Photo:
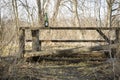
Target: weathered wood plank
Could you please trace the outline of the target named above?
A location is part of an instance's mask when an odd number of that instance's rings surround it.
[[[51,56],[52,58],[59,57],[72,57],[70,58],[74,57],[78,58],[77,57],[79,58],[86,57],[92,57],[90,58],[95,57],[93,58],[101,57],[105,57],[105,55],[103,51],[94,51],[96,52],[92,51],[75,51],[70,53],[68,50],[64,51],[66,50],[61,51],[63,50],[59,51],[51,51],[50,50],[46,51],[34,52],[27,53],[23,56],[26,58],[33,57],[38,57],[36,56],[41,57],[46,57]]]
[[[106,40],[106,42],[110,43],[110,39],[99,29],[95,30]]]
[[[54,30],[98,30],[96,29],[105,30],[117,30],[115,29],[120,30],[120,27],[47,27],[49,28],[41,27],[19,27],[22,29],[29,29],[34,30],[38,29],[43,30],[51,30],[49,29]]]
[[[48,41],[53,42],[107,42],[104,40],[40,40],[40,42],[50,42]],[[32,42],[32,40],[26,40],[26,42]]]
[[[74,63],[86,61],[104,61],[108,59],[106,58],[100,58],[100,55],[99,58],[94,58],[96,57],[92,58],[86,56],[78,58],[67,58],[63,57],[65,58],[57,57],[42,57],[36,56],[38,57],[32,57],[33,60],[42,61],[40,60],[53,61],[67,61],[71,63],[71,62]]]
[[[48,56],[54,54],[54,51],[52,50],[48,50],[46,51],[39,51],[35,52],[29,51],[27,53],[27,50],[25,55],[24,53],[24,57],[27,58],[37,56]]]
[[[118,30],[116,30],[115,34],[116,32],[116,38],[115,43],[119,45],[118,46],[116,49],[116,53],[115,57],[119,59],[120,59],[120,31]]]
[[[105,45],[96,46],[89,48],[93,51],[97,51],[104,50],[109,50],[115,48],[116,48],[120,45],[116,43],[117,44]]]
[[[115,32],[116,40],[115,38],[115,43],[116,43],[120,42],[120,31],[116,29]]]
[[[24,57],[28,57],[39,56],[57,56],[61,57],[62,56],[68,56],[66,57],[72,56],[76,56],[77,54],[77,56],[81,54],[88,54],[94,51],[103,51],[99,53],[101,53],[105,51],[103,50],[107,51],[106,50],[108,51],[113,48],[115,48],[119,45],[115,44],[113,45],[109,45],[97,46],[90,48],[92,47],[86,47],[74,48],[70,49],[58,50],[49,50],[37,52],[29,52],[27,53],[26,51],[26,55],[25,53]]]
[[[32,34],[32,51],[40,51],[41,49],[41,43],[39,41],[39,30],[31,30]]]

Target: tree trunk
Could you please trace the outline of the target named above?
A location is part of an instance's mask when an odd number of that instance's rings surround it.
[[[73,0],[73,11],[74,21],[73,25],[77,27],[80,27],[79,17],[78,14],[78,9],[77,11],[78,4],[77,0]]]
[[[107,18],[106,27],[112,27],[112,7],[115,0],[106,0],[107,2]]]
[[[25,30],[24,29],[20,29],[19,32],[19,54],[17,56],[20,58],[22,58],[25,52]]]
[[[2,25],[1,18],[1,7],[0,9],[0,30]]]
[[[15,27],[16,31],[15,29],[16,33],[15,31],[16,35],[15,33],[16,36],[15,37],[18,41],[19,37],[18,38],[19,34],[19,18],[18,7],[17,0],[12,0],[12,4],[14,15]]]
[[[1,41],[2,43],[2,23],[1,20],[2,22],[1,17],[1,7],[0,9],[0,46],[2,46]],[[2,47],[0,47],[0,57],[2,53],[2,48],[1,50]]]
[[[41,27],[43,27],[43,18],[42,7],[41,8],[42,5],[41,0],[37,0],[38,13],[38,25]]]
[[[55,21],[57,17],[58,14],[61,1],[62,0],[56,0],[55,6],[53,14],[52,23],[52,25],[56,26],[55,22],[56,23]]]
[[[12,0],[13,12],[14,10],[15,21],[16,29],[18,27],[19,23],[18,11],[17,0]],[[19,31],[19,30],[18,29],[18,31]]]

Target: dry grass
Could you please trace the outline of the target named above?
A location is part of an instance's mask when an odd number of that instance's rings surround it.
[[[113,80],[114,76],[113,75],[112,69],[112,65],[109,63],[105,61],[103,62],[89,62],[91,61],[75,63],[62,62],[56,61],[58,62],[48,61],[43,61],[39,63],[37,62],[35,63],[25,62],[25,60],[19,60],[15,59],[15,61],[10,62],[10,61],[3,59],[0,62],[0,79],[9,80]],[[120,80],[118,79],[118,75],[116,75],[116,80]]]

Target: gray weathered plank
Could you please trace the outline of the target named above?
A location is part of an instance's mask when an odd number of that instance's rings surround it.
[[[96,29],[105,30],[117,30],[115,29],[120,30],[120,27],[46,27],[48,28],[44,27],[19,27],[22,29],[29,29],[34,30],[38,29],[43,30],[51,30],[49,29],[54,30],[98,30]]]
[[[39,41],[39,30],[31,30],[32,34],[32,51],[40,51],[41,47],[41,43]]]

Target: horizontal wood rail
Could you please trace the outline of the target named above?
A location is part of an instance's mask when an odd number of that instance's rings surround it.
[[[20,27],[20,29],[29,29],[34,30],[38,29],[43,30],[41,29],[46,30],[51,30],[49,29],[56,30],[99,30],[97,29],[104,30],[120,30],[120,27],[109,27],[111,28],[107,27],[46,27],[48,28],[44,27]]]
[[[41,42],[107,42],[104,40],[38,40]],[[32,40],[26,40],[26,42],[32,42]],[[112,39],[112,41],[113,41],[113,40]]]

